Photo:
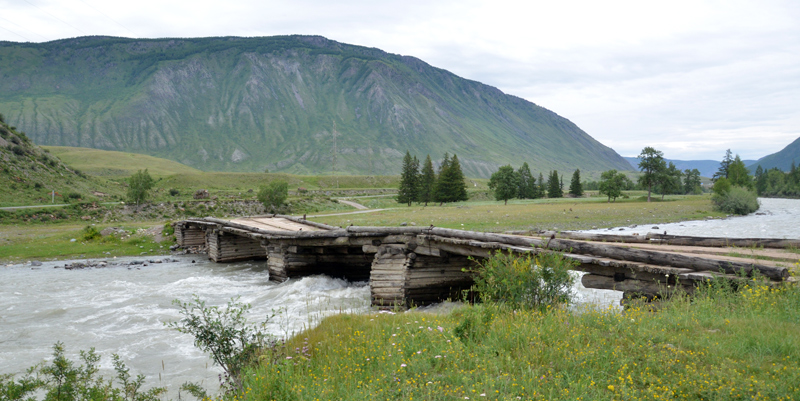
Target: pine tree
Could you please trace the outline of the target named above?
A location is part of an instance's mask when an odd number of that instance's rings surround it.
[[[720,164],[718,171],[713,174],[712,178],[713,182],[720,178],[728,178],[729,172],[729,168],[731,164],[734,160],[730,149],[727,149],[724,157]]]
[[[452,158],[448,160],[446,153],[445,158],[442,164],[436,186],[436,200],[440,202],[447,202],[464,201],[468,199],[464,178],[457,155],[454,154]]]
[[[580,197],[583,195],[583,191],[580,176],[580,170],[577,168],[573,174],[570,186],[569,192],[572,196],[576,197]]]
[[[425,203],[425,207],[430,202],[434,201],[436,178],[431,158],[427,155],[421,174],[420,181],[418,201]]]
[[[416,200],[419,191],[418,188],[419,175],[418,168],[419,168],[417,158],[412,158],[408,150],[403,160],[401,178],[397,198],[397,203],[407,203],[408,206],[411,206],[412,202]]]
[[[450,161],[448,153],[445,153],[442,161],[439,167],[436,182],[434,188],[434,201],[442,203],[447,201],[446,191],[447,189],[444,180],[446,180],[446,175],[450,165]]]
[[[545,183],[543,177],[543,175],[540,171],[538,178],[537,190],[537,194],[536,198],[544,198],[546,193],[545,190]]]
[[[533,199],[537,197],[536,181],[531,172],[526,161],[517,171],[518,184],[517,185],[517,197],[521,199]]]
[[[558,172],[555,170],[550,173],[547,185],[547,196],[550,198],[558,198],[563,197],[563,193],[560,185]]]

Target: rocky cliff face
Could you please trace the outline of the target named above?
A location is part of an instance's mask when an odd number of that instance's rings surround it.
[[[287,37],[130,40],[121,38],[89,37],[38,44],[0,43],[0,107],[9,122],[30,133],[38,144],[76,146],[145,153],[178,161],[205,170],[252,171],[282,171],[294,173],[324,173],[397,174],[406,149],[423,158],[427,154],[439,160],[445,152],[458,154],[467,175],[488,177],[499,165],[529,163],[534,170],[584,170],[627,169],[627,162],[566,119],[536,105],[477,82],[466,80],[414,58],[389,54],[379,50],[342,44],[319,37],[293,36]]]

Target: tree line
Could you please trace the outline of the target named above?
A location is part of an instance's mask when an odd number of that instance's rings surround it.
[[[647,202],[651,201],[652,193],[660,194],[663,201],[664,195],[675,194],[698,194],[702,193],[700,174],[699,169],[690,169],[680,170],[671,162],[667,162],[663,157],[663,152],[651,147],[645,147],[637,157],[639,161],[638,166],[642,174],[635,183],[624,174],[615,170],[609,170],[601,174],[600,182],[591,182],[586,185],[588,189],[599,190],[600,195],[606,195],[610,203],[622,195],[623,190],[639,189],[648,191]]]
[[[754,179],[756,192],[759,196],[770,197],[800,198],[800,170],[793,161],[789,172],[784,172],[775,167],[765,170],[759,165],[756,170]]]
[[[428,154],[420,171],[420,161],[408,151],[403,160],[401,176],[397,198],[397,203],[406,203],[409,207],[414,202],[426,203],[435,202],[443,203],[448,202],[466,201],[468,197],[463,173],[456,153],[451,158],[446,152],[438,169],[438,173],[434,171],[433,162]]]
[[[516,198],[520,199],[559,198],[564,196],[563,191],[564,186],[563,177],[559,175],[557,170],[550,171],[546,183],[542,172],[538,176],[538,181],[532,174],[526,161],[517,171],[510,165],[500,167],[497,172],[493,173],[490,179],[489,186],[498,201],[502,200],[506,204],[509,199]],[[575,197],[583,196],[583,187],[580,177],[580,170],[576,169],[573,174],[569,189],[569,194]]]

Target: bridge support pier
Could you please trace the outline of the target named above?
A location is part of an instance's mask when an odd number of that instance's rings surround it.
[[[333,277],[346,279],[350,281],[368,281],[372,259],[371,255],[367,255],[358,247],[341,246],[337,247],[307,247],[272,243],[265,246],[267,251],[268,267],[271,281],[283,282],[292,277],[299,277],[317,274],[323,274]]]
[[[266,258],[266,252],[262,246],[260,241],[247,237],[227,233],[214,229],[208,229],[206,233],[206,242],[208,246],[208,257],[215,262],[227,262],[256,259],[262,259]]]
[[[370,277],[371,298],[374,306],[386,308],[427,305],[449,299],[459,299],[463,290],[469,289],[473,282],[471,274],[461,270],[473,267],[475,262],[471,261],[465,256],[449,254],[442,251],[438,256],[418,254],[409,250],[406,245],[387,244],[379,246],[373,262]]]
[[[196,225],[188,224],[175,224],[175,235],[177,244],[184,248],[201,247],[206,247],[206,230]]]

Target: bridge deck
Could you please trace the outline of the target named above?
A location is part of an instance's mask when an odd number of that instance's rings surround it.
[[[370,280],[373,304],[386,307],[431,303],[457,296],[472,284],[471,268],[479,261],[500,250],[519,254],[557,251],[577,262],[577,269],[588,273],[581,278],[587,288],[612,289],[649,296],[661,295],[679,288],[691,293],[697,284],[713,278],[748,280],[741,275],[760,275],[778,284],[793,280],[786,266],[799,257],[792,250],[800,245],[798,240],[764,240],[772,249],[762,249],[756,241],[748,248],[724,247],[732,241],[725,239],[706,240],[691,237],[627,238],[588,236],[582,233],[540,233],[527,236],[476,232],[432,227],[335,227],[290,216],[268,215],[225,220],[210,218],[188,220],[176,223],[176,235],[181,246],[206,248],[210,259],[220,262],[258,258],[267,258],[271,280],[280,281],[311,274],[325,274],[357,281]],[[668,245],[667,240],[682,244]],[[705,246],[688,246],[699,242]]]
[[[300,231],[322,231],[323,229],[315,226],[281,217],[256,216],[254,217],[244,217],[231,220],[231,222],[254,228],[254,229],[271,230]]]

